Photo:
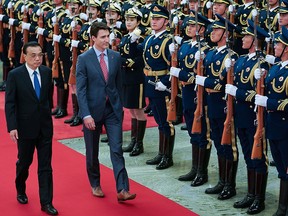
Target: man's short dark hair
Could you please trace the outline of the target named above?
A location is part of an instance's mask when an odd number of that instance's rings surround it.
[[[90,36],[94,36],[97,37],[99,30],[105,30],[110,31],[110,29],[107,25],[107,24],[103,22],[99,22],[95,21],[97,22],[93,22],[91,26],[90,32]]]
[[[42,48],[40,44],[38,42],[34,41],[30,41],[30,42],[25,43],[23,47],[23,53],[26,54],[27,54],[27,48],[30,47],[40,47],[42,51]]]

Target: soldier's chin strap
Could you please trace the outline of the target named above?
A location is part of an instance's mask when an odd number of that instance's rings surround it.
[[[254,44],[255,38],[254,36],[253,39],[253,40],[249,48],[247,49],[250,50]]]
[[[286,49],[287,45],[285,45],[283,49],[279,58],[281,59],[281,58],[283,54],[285,49]]]
[[[223,39],[221,38],[225,35],[223,34],[227,31],[224,30],[220,38],[216,43],[217,43]]]

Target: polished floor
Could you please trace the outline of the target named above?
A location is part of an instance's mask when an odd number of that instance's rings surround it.
[[[189,182],[181,182],[177,180],[178,176],[184,174],[190,170],[191,166],[191,147],[187,131],[180,131],[180,125],[176,125],[176,136],[174,154],[174,166],[165,170],[156,170],[154,166],[145,165],[146,160],[154,157],[158,150],[158,128],[147,128],[144,140],[144,153],[136,157],[130,157],[128,153],[125,153],[126,167],[130,178],[143,185],[163,195],[196,213],[202,216],[221,215],[246,215],[246,209],[237,209],[233,208],[233,203],[244,197],[247,191],[246,168],[239,143],[238,145],[240,149],[239,158],[240,158],[237,175],[237,195],[229,200],[223,201],[218,200],[216,195],[208,195],[203,192],[208,187],[213,186],[218,182],[217,160],[215,148],[212,149],[209,167],[209,181],[205,185],[198,187],[191,187]],[[258,215],[265,216],[271,216],[276,210],[278,205],[279,181],[275,167],[269,167],[269,176],[267,185],[266,200],[266,209]],[[85,147],[83,138],[76,138],[74,139],[61,140],[61,143],[85,155]],[[111,168],[111,164],[108,145],[105,143],[101,143],[100,148],[100,154],[99,158],[101,163],[106,166]],[[123,132],[124,144],[129,142],[130,132]],[[165,206],[159,206],[159,208],[165,208]],[[269,151],[269,157],[271,160],[271,155]],[[131,187],[131,191],[136,192]],[[141,194],[136,195],[141,197]]]

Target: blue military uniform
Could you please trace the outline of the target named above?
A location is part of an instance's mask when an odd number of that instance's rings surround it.
[[[172,41],[171,37],[166,30],[165,30],[155,35],[151,35],[146,37],[143,43],[139,44],[133,43],[130,44],[130,56],[136,56],[138,52],[143,52],[143,58],[145,66],[144,68],[145,78],[145,94],[149,99],[151,108],[153,112],[156,123],[157,121],[159,132],[159,154],[154,158],[145,162],[148,164],[154,165],[158,164],[155,169],[164,169],[173,165],[172,155],[174,146],[175,132],[174,126],[169,122],[167,120],[167,104],[170,94],[166,91],[162,91],[156,90],[154,86],[148,83],[148,81],[156,82],[161,81],[168,89],[170,86],[168,71],[171,57],[168,46]],[[165,7],[155,4],[151,6],[152,17],[168,19],[169,13]]]
[[[242,150],[247,167],[248,187],[248,193],[243,199],[234,203],[235,208],[248,208],[247,214],[255,214],[261,212],[265,207],[264,203],[268,173],[267,149],[265,136],[263,136],[262,143],[263,146],[262,159],[251,159],[252,151],[254,140],[254,135],[256,131],[256,114],[254,110],[254,101],[256,93],[255,90],[255,85],[256,81],[254,77],[254,71],[259,68],[269,71],[269,66],[264,60],[263,54],[253,52],[239,57],[234,66],[234,84],[237,88],[235,98],[235,111],[234,115],[235,121],[235,125],[242,149]],[[263,29],[258,26],[256,27],[257,33],[257,39],[264,41],[265,37],[269,37],[269,34]],[[253,21],[249,19],[248,22],[248,27],[243,34],[254,36],[255,29]],[[254,46],[252,41],[250,45]]]
[[[207,78],[205,79],[204,86],[206,88],[207,94],[208,116],[211,129],[211,137],[217,150],[219,170],[219,182],[215,187],[206,189],[205,193],[212,194],[219,194],[218,199],[224,200],[236,195],[235,185],[236,186],[235,180],[236,176],[238,161],[238,151],[236,143],[236,137],[232,135],[232,142],[228,145],[221,145],[221,141],[224,127],[224,122],[226,118],[225,107],[226,109],[226,101],[224,100],[225,94],[224,88],[226,83],[226,76],[227,74],[225,66],[225,60],[230,57],[233,59],[237,60],[238,54],[231,50],[226,46],[213,49],[208,52],[204,60],[204,67]],[[235,26],[227,20],[217,14],[216,15],[218,19],[214,22],[212,27],[218,29],[226,29],[225,24],[227,21],[228,27],[228,31],[232,33],[236,30]],[[235,125],[231,125],[233,131]]]
[[[196,52],[201,48],[201,52],[207,53],[209,49],[208,45],[204,40],[199,38],[199,42],[191,39],[183,43],[180,48],[177,55],[178,59],[178,67],[181,69],[179,73],[179,79],[182,84],[182,96],[183,112],[189,136],[190,136],[190,142],[192,145],[192,169],[188,174],[180,176],[178,179],[181,181],[185,181],[192,180],[191,186],[198,186],[202,185],[208,181],[208,172],[207,167],[209,162],[211,147],[211,141],[207,137],[207,128],[206,119],[205,104],[203,101],[203,108],[202,106],[203,115],[200,120],[201,122],[201,133],[193,134],[192,131],[192,127],[195,116],[194,115],[197,105],[197,95],[195,91],[195,81],[197,66],[198,62],[196,61],[195,56]],[[205,28],[210,22],[207,18],[199,14],[197,16],[198,23],[199,28]],[[187,21],[186,26],[192,25],[196,25],[195,14],[194,16],[193,12]]]

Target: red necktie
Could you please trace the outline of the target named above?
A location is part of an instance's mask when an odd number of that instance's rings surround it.
[[[103,51],[100,55],[100,66],[102,70],[105,81],[107,82],[108,78],[108,71],[106,63],[104,59],[104,54]]]

